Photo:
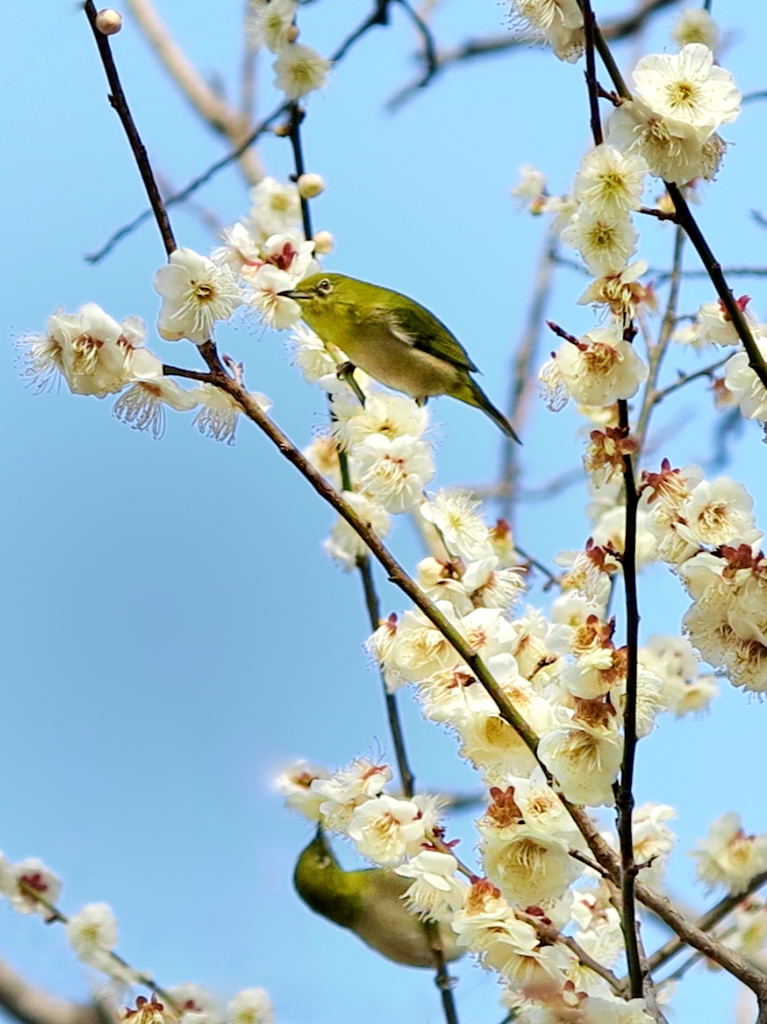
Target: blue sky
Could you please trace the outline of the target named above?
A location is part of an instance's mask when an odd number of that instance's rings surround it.
[[[5,730],[0,752],[0,846],[11,859],[39,855],[64,878],[63,909],[105,900],[119,916],[122,955],[169,985],[193,979],[227,999],[241,988],[261,984],[273,995],[280,1024],[440,1020],[438,1001],[429,974],[396,968],[306,909],[291,891],[292,864],[310,829],[282,808],[271,779],[294,756],[340,766],[359,753],[389,752],[378,681],[361,648],[368,631],[357,580],[328,563],[320,548],[333,516],[257,433],[242,423],[234,449],[200,438],[183,416],[172,416],[159,444],[111,418],[108,403],[59,393],[34,396],[20,382],[9,343],[0,366],[3,466],[1,615]],[[310,103],[304,138],[308,165],[329,183],[314,207],[315,225],[333,231],[338,247],[325,266],[413,294],[449,324],[484,372],[483,387],[502,403],[510,351],[521,332],[546,224],[516,212],[508,193],[523,162],[543,168],[555,192],[566,190],[589,137],[583,72],[533,48],[451,70],[394,116],[382,104],[412,72],[413,30],[395,6],[391,27],[370,32]],[[84,17],[75,4],[42,1],[5,10],[6,48],[2,64],[3,220],[6,241],[2,317],[7,337],[40,329],[54,308],[96,301],[117,318],[136,313],[152,327],[159,306],[150,281],[165,257],[155,227],[148,223],[95,268],[81,258],[144,206],[141,186],[116,118],[106,102],[106,85]],[[638,798],[676,805],[680,846],[671,871],[674,891],[704,907],[683,851],[725,810],[739,810],[749,831],[767,831],[759,778],[765,708],[724,685],[711,716],[700,721],[664,721],[639,751]],[[168,181],[180,186],[225,150],[164,78],[130,23],[113,44],[127,93],[151,156]],[[765,106],[755,102],[725,134],[733,144],[718,182],[706,187],[699,220],[724,265],[764,263],[765,233],[748,215],[764,204]],[[281,337],[243,322],[219,332],[221,347],[245,362],[249,386],[270,395],[276,420],[303,446],[323,422],[322,398],[292,370]],[[0,907],[0,954],[55,992],[83,998],[90,981],[66,949],[63,933]],[[490,484],[499,463],[499,439],[489,420],[444,399],[433,406],[440,431],[438,483]],[[168,0],[159,7],[198,67],[235,81],[241,3],[223,0],[214,9]],[[576,487],[551,503],[520,508],[519,542],[543,560],[585,541],[584,491]],[[535,487],[579,463],[574,413],[551,415],[539,404],[524,432],[524,480]],[[713,414],[703,386],[691,385],[657,419],[658,452],[683,465],[710,453]],[[455,758],[453,740],[422,723],[407,693],[402,707],[416,773],[423,788],[469,790],[475,776]],[[748,0],[720,6],[731,43],[723,58],[743,90],[764,88],[763,37]],[[302,12],[303,40],[328,53],[369,10],[368,0],[321,1]],[[643,633],[676,632],[686,599],[662,567],[653,567],[642,580]],[[445,1],[434,25],[442,45],[502,29],[504,9],[493,1],[468,5]],[[699,971],[679,990],[675,1022],[725,1018],[734,995],[726,980]],[[756,425],[747,424],[737,440],[727,473],[751,486],[760,513],[765,504],[764,452]],[[500,1019],[494,982],[465,963],[457,993],[463,1024]],[[238,173],[229,169],[197,195],[226,224],[243,214],[248,200]],[[592,325],[592,313],[572,304],[586,285],[581,275],[561,270],[550,315],[576,334]],[[178,208],[172,216],[179,243],[205,252],[214,242],[194,213]],[[624,65],[666,44],[671,15],[658,16],[642,41],[617,49]],[[669,262],[671,228],[650,224],[641,251],[655,267]],[[288,143],[270,136],[260,150],[268,170],[280,178],[291,170]],[[406,522],[391,541],[400,559],[412,568],[420,553]],[[193,366],[193,349],[155,343],[166,358]],[[697,282],[684,290],[683,311],[714,296]],[[748,280],[754,311],[767,319],[762,283]],[[276,100],[264,65],[259,109],[268,112]],[[401,609],[399,594],[380,580],[384,610]],[[665,372],[695,364],[674,351]],[[454,825],[470,856],[470,826]],[[599,16],[624,8],[597,4]]]

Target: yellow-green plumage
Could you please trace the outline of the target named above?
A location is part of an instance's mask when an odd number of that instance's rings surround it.
[[[304,279],[295,289],[281,293],[299,302],[303,318],[321,339],[341,349],[355,365],[386,386],[405,393],[422,402],[431,396],[446,395],[481,409],[512,439],[519,440],[505,416],[493,405],[470,374],[478,370],[461,344],[444,324],[423,306],[400,293],[339,274],[318,273]]]
[[[367,944],[391,960],[414,967],[433,968],[437,966],[424,923],[408,911],[401,897],[413,881],[381,867],[347,872],[340,867],[321,830],[300,855],[294,874],[295,888],[306,904],[317,913],[352,931]],[[455,934],[448,927],[440,926],[440,936],[447,962],[456,959],[464,952],[457,947]]]

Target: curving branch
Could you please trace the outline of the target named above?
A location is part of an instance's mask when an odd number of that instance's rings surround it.
[[[160,17],[151,0],[126,0],[126,5],[132,14],[139,29],[169,76],[199,116],[215,131],[224,137],[233,145],[238,146],[248,134],[252,127],[246,115],[230,106],[205,80],[193,65]],[[263,178],[263,169],[256,152],[247,148],[238,158],[239,165],[248,184],[254,185]],[[246,69],[249,62],[244,61]]]
[[[421,72],[392,96],[386,103],[387,110],[396,111],[411,99],[445,69],[479,59],[538,44],[540,40],[535,34],[522,32],[503,32],[479,38],[470,38],[453,48],[437,51],[433,67],[426,66]],[[604,23],[602,29],[604,37],[611,41],[617,41],[634,35],[655,12],[676,3],[680,0],[642,0],[634,10]]]
[[[18,974],[5,962],[0,959],[0,1009],[23,1024],[112,1024],[114,1018],[105,1004],[80,1004],[53,997],[42,989],[27,981]]]

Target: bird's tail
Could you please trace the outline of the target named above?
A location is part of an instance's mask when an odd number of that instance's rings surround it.
[[[507,418],[496,408],[473,378],[469,378],[468,385],[461,388],[460,394],[454,394],[455,397],[484,411],[500,428],[504,434],[520,444],[522,443]]]

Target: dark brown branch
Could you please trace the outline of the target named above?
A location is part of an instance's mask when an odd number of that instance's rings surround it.
[[[623,572],[626,612],[626,689],[623,722],[624,746],[619,780],[616,786],[617,829],[621,854],[621,917],[630,981],[630,998],[643,997],[643,974],[638,940],[635,901],[635,886],[637,871],[633,849],[633,783],[637,738],[638,631],[639,627],[636,557],[638,499],[632,455],[623,455],[623,474],[625,498],[625,540],[621,563]],[[619,426],[628,433],[630,429],[627,401],[619,400]]]
[[[590,0],[579,0],[584,20],[586,70],[585,74],[590,114],[590,126],[595,147],[603,143],[603,133],[599,105],[599,88],[596,74],[594,41],[595,37],[595,20]]]
[[[749,884],[746,890],[735,895],[729,894],[720,900],[696,921],[696,927],[707,933],[752,894],[767,884],[767,871],[755,876]],[[654,971],[661,967],[687,945],[679,935],[675,935],[651,956],[648,961],[650,969]]]
[[[93,0],[86,0],[84,8],[95,39],[111,91],[109,101],[119,117],[124,129],[150,203],[151,209],[159,228],[167,254],[170,255],[177,247],[165,206],[162,198],[145,149],[130,111],[120,80],[112,54],[108,37],[98,30],[96,23],[97,11]]]
[[[395,752],[403,795],[408,798],[412,797],[415,789],[415,776],[410,766],[405,744],[403,730],[396,696],[389,691],[382,671],[380,671],[389,728]],[[375,586],[369,557],[365,555],[358,558],[356,563],[363,585],[366,606],[372,631],[377,629],[381,622],[380,604]]]

